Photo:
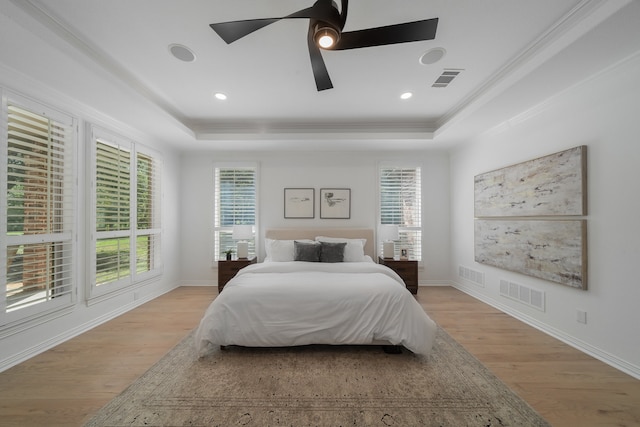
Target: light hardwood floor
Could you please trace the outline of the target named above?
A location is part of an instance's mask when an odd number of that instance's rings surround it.
[[[554,426],[640,426],[640,381],[609,366],[529,326],[454,288],[448,287],[422,287],[417,299],[435,321],[515,392],[526,401]]]
[[[35,357],[0,374],[0,426],[81,426],[100,408],[141,375],[197,325],[204,311],[217,292],[213,288],[197,287],[182,287]],[[640,426],[640,381],[618,371],[451,287],[422,287],[416,297],[434,320],[532,406],[554,426]]]

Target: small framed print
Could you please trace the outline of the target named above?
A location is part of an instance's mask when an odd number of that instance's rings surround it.
[[[284,188],[284,218],[315,218],[315,188]]]
[[[408,252],[407,248],[401,248],[400,252],[400,256],[401,260],[407,260],[408,258]]]
[[[351,190],[343,188],[324,188],[320,190],[320,219],[350,219],[350,204]]]

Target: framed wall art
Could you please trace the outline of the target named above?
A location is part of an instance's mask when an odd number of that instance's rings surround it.
[[[309,218],[311,219],[315,217],[315,188],[284,188],[284,218]]]
[[[350,219],[350,206],[351,190],[343,188],[324,188],[320,190],[320,219]]]
[[[580,289],[587,289],[587,262],[586,220],[475,220],[475,262],[482,263]]]
[[[586,146],[579,146],[567,150],[496,170],[478,175],[474,179],[474,199],[475,217],[575,216],[586,215]]]

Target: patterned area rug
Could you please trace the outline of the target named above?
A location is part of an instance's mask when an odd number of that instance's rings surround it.
[[[86,426],[365,426],[548,426],[547,422],[501,382],[445,332],[440,328],[432,354],[427,357],[417,356],[403,349],[402,354],[386,354],[378,346],[315,346],[255,349],[231,347],[226,350],[217,349],[209,356],[198,360],[193,341],[193,332],[122,393],[99,411]]]

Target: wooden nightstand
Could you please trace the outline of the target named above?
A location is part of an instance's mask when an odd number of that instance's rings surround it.
[[[378,259],[379,264],[385,265],[393,270],[402,278],[406,285],[408,290],[413,294],[417,294],[418,290],[418,262],[415,260],[401,260],[397,258],[392,259],[380,257]]]
[[[256,256],[249,258],[229,260],[218,260],[218,289],[220,293],[228,281],[232,279],[240,269],[244,268],[248,265],[256,263]]]

